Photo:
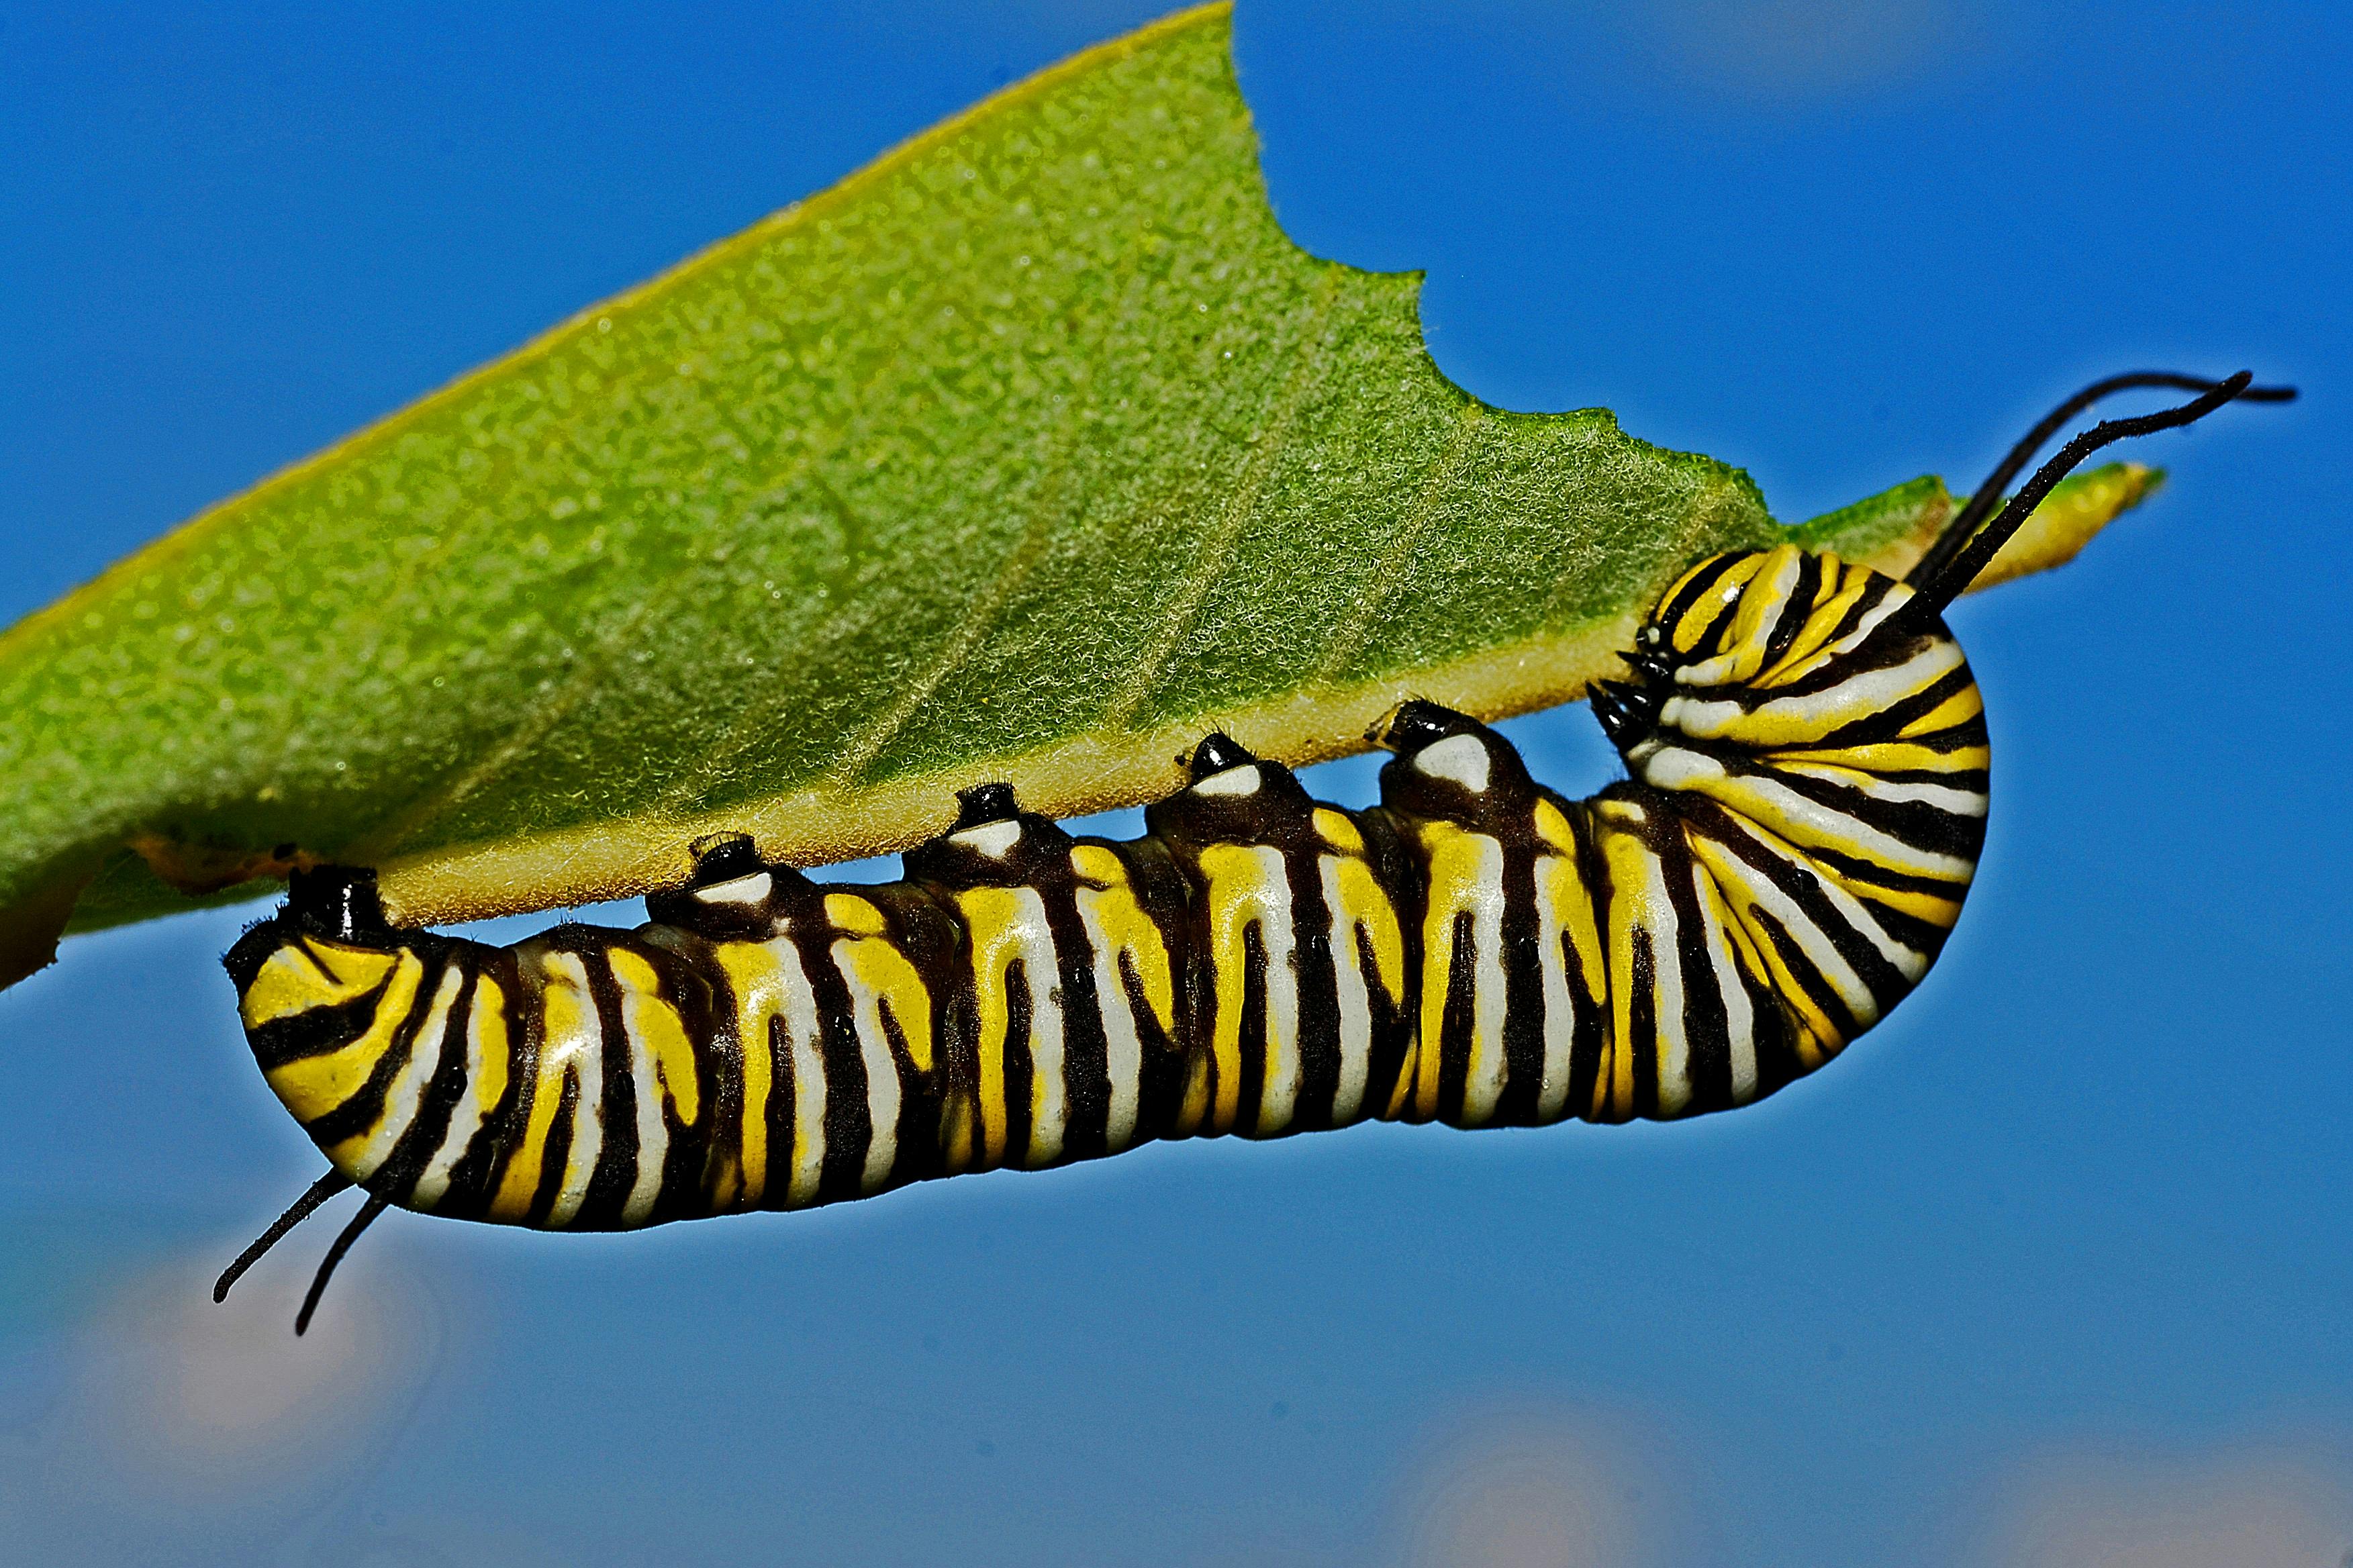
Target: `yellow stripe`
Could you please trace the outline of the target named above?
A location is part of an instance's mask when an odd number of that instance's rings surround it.
[[[881,937],[887,934],[887,923],[881,910],[870,900],[854,895],[834,893],[825,896],[824,906],[827,918],[841,932],[857,937]]]
[[[1133,958],[1134,971],[1154,1016],[1164,1034],[1173,1036],[1176,1026],[1172,959],[1159,928],[1143,908],[1134,892],[1124,864],[1112,850],[1097,845],[1078,845],[1072,850],[1072,867],[1082,877],[1097,885],[1097,895],[1085,909],[1111,949],[1111,973],[1119,973],[1118,957],[1124,953]]]
[[[639,954],[616,947],[606,955],[622,991],[622,1017],[626,1041],[632,1052],[643,1052],[651,1058],[658,1079],[666,1090],[682,1123],[691,1127],[698,1121],[700,1087],[694,1053],[680,1014],[660,994],[659,973]]]
[[[1944,897],[1922,891],[1886,888],[1829,868],[1821,868],[1847,892],[1867,904],[1876,904],[1911,916],[1947,931],[1957,922],[1961,907],[1960,896]]]
[[[1693,671],[1694,684],[1746,683],[1761,669],[1767,648],[1768,632],[1780,617],[1796,585],[1804,554],[1795,547],[1787,544],[1775,547],[1760,560],[1755,577],[1740,600],[1726,640],[1726,653],[1696,668],[1703,671],[1723,663],[1725,674],[1704,678]]]
[[[1673,930],[1673,911],[1662,896],[1662,867],[1651,847],[1634,833],[1604,830],[1599,839],[1609,880],[1608,936],[1610,1017],[1610,1037],[1603,1071],[1597,1075],[1592,1120],[1621,1121],[1633,1115],[1635,1048],[1632,1036],[1631,1004],[1635,989],[1635,932],[1639,928],[1651,935],[1654,974],[1658,965],[1662,914],[1666,931]],[[1658,1004],[1654,984],[1651,1000],[1654,1012]]]
[[[292,1014],[350,1002],[374,989],[394,967],[399,952],[357,948],[313,938],[295,938],[278,948],[266,960],[240,1000],[242,1020],[249,1031]]]
[[[1538,859],[1535,874],[1543,879],[1560,923],[1558,929],[1538,933],[1548,949],[1556,948],[1561,931],[1567,931],[1578,963],[1578,976],[1588,995],[1598,998],[1607,995],[1607,975],[1603,963],[1599,916],[1588,884],[1577,861],[1567,856],[1552,855]]]
[[[785,1015],[780,965],[765,944],[754,942],[719,943],[712,950],[734,995],[743,1062],[743,1100],[739,1143],[743,1205],[755,1206],[765,1194],[768,1172],[767,1119],[774,1076],[770,1019]]]
[[[364,1034],[348,1045],[328,1053],[283,1064],[265,1074],[269,1086],[297,1120],[307,1126],[341,1106],[363,1087],[393,1044],[397,1030],[411,1012],[425,967],[414,953],[404,950],[389,957],[392,975]]]
[[[1240,1047],[1248,962],[1247,931],[1286,907],[1288,887],[1276,888],[1263,855],[1256,847],[1215,844],[1200,851],[1199,866],[1208,883],[1206,897],[1215,1001],[1210,1058],[1215,1071],[1215,1096],[1209,1128],[1215,1134],[1229,1131],[1238,1117],[1242,1072]]]
[[[1861,567],[1841,567],[1835,557],[1825,553],[1820,559],[1823,571],[1822,586],[1828,596],[1818,596],[1818,606],[1808,618],[1790,647],[1770,669],[1762,672],[1753,684],[1760,688],[1778,687],[1811,674],[1822,661],[1820,657],[1846,616],[1868,591],[1873,574]]]
[[[1313,813],[1314,824],[1320,837],[1332,847],[1354,855],[1360,855],[1366,850],[1362,835],[1354,823],[1342,812],[1319,805]]]
[[[977,1084],[982,1159],[992,1167],[1001,1162],[1007,1143],[1009,1116],[1005,1080],[1010,1016],[1007,995],[1008,969],[1025,950],[1020,905],[1014,889],[981,888],[964,890],[955,895],[969,933],[972,968],[978,1015]]]
[[[1415,824],[1428,873],[1429,895],[1423,931],[1424,968],[1419,1023],[1422,1048],[1419,1054],[1414,1105],[1417,1114],[1426,1120],[1438,1114],[1446,1046],[1443,1030],[1454,952],[1457,915],[1475,911],[1490,892],[1484,874],[1494,840],[1487,835],[1471,833],[1445,821],[1430,820]],[[1470,1025],[1471,1037],[1463,1042],[1473,1079],[1479,1070],[1486,1033],[1480,1016],[1490,1004],[1476,994],[1474,975],[1473,1016]],[[1476,965],[1476,952],[1467,956]]]
[[[1666,628],[1668,646],[1676,653],[1688,654],[1698,645],[1725,606],[1739,595],[1746,584],[1756,575],[1765,557],[1753,554],[1728,567],[1704,597],[1678,618],[1672,626]],[[1661,605],[1672,604],[1694,578],[1721,557],[1712,557],[1698,563],[1675,583],[1659,600]]]
[[[1334,880],[1341,908],[1332,911],[1335,944],[1348,940],[1346,961],[1354,963],[1356,953],[1351,930],[1364,931],[1370,939],[1378,978],[1392,1005],[1402,1003],[1406,980],[1401,926],[1395,907],[1365,860],[1354,858],[1333,857]]]
[[[1791,763],[1817,763],[1844,767],[1876,776],[1899,772],[1927,772],[1955,773],[1985,770],[1989,764],[1989,749],[1982,743],[1943,752],[1915,742],[1890,742],[1852,746],[1782,750],[1772,754],[1775,761]]]
[[[468,1026],[470,1053],[480,1064],[472,1087],[480,1114],[487,1121],[506,1092],[511,1071],[511,1037],[506,1014],[507,996],[492,976],[483,973],[477,977],[476,990]]]
[[[542,1181],[552,1128],[562,1100],[562,1091],[586,1026],[579,994],[558,974],[541,988],[539,1003],[543,1023],[533,1100],[522,1137],[512,1146],[489,1211],[492,1218],[511,1223],[524,1222]],[[601,1108],[585,1103],[575,1105],[573,1141],[578,1142],[578,1119],[596,1114]]]
[[[1898,734],[1904,738],[1917,738],[1957,726],[1983,714],[1983,703],[1980,689],[1972,682],[1930,710],[1904,726]]]
[[[850,977],[886,1005],[899,1025],[916,1068],[930,1072],[934,1062],[931,996],[914,965],[892,942],[874,937],[836,942],[832,953]]]

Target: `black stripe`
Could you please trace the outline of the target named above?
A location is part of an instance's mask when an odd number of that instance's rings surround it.
[[[1849,747],[1899,740],[1905,728],[1974,686],[1974,679],[1965,663],[1952,669],[1924,689],[1831,731],[1805,745],[1807,750]],[[1974,725],[1981,734],[1981,716],[1973,716],[1972,721],[1946,728],[1966,731]]]
[[[1822,578],[1820,558],[1810,553],[1800,554],[1796,582],[1777,607],[1775,622],[1767,636],[1760,670],[1772,668],[1793,644],[1816,608]]]
[[[816,1203],[824,1204],[862,1196],[865,1158],[871,1140],[871,1115],[867,1101],[868,1079],[847,984],[839,973],[829,951],[835,933],[828,921],[796,921],[790,934],[814,994],[819,1026],[817,1052],[826,1089],[823,1120],[826,1138]]]
[[[677,1199],[683,1205],[691,1192],[701,1204],[696,1213],[720,1213],[715,1202],[721,1171],[733,1167],[739,1183],[729,1210],[743,1208],[743,1114],[746,1094],[745,1047],[740,1026],[740,1001],[709,940],[686,934],[679,967],[692,977],[699,990],[703,1033],[689,1033],[696,1066],[702,1127],[699,1143],[700,1169],[677,1184]],[[673,1184],[665,1181],[664,1203],[657,1208],[666,1217],[689,1217],[688,1213],[667,1214]]]
[[[897,1071],[901,1089],[899,1115],[894,1125],[893,1162],[877,1191],[941,1173],[941,1150],[937,1133],[940,1109],[936,1073],[926,1073],[916,1065],[909,1030],[886,995],[878,1004],[880,1024]]]
[[[1186,879],[1166,846],[1152,838],[1118,842],[1092,837],[1079,841],[1108,847],[1122,859],[1140,909],[1153,923],[1170,969],[1172,1026],[1164,1030],[1152,1006],[1132,953],[1122,952],[1118,958],[1123,987],[1138,1035],[1141,1057],[1136,1098],[1136,1123],[1129,1146],[1170,1136],[1182,1110],[1190,1059],[1188,1043],[1202,1035],[1191,1023],[1203,994],[1192,966],[1198,961],[1195,944],[1188,940],[1190,916]]]
[[[1948,928],[1871,899],[1867,893],[1857,893],[1857,897],[1873,918],[1891,940],[1916,952],[1931,963],[1938,955],[1949,934]],[[1961,893],[1957,889],[1953,896],[1958,901]]]
[[[1436,1042],[1424,1041],[1424,1049],[1438,1051],[1439,1080],[1435,1119],[1454,1125],[1462,1125],[1462,1109],[1470,1057],[1475,1037],[1477,938],[1472,913],[1458,910],[1451,925],[1447,994],[1442,1006],[1440,1037]],[[1417,1107],[1406,1120],[1424,1120]]]
[[[1737,600],[1721,606],[1698,638],[1691,654],[1677,656],[1672,655],[1672,645],[1677,641],[1681,625],[1697,605],[1719,584],[1724,575],[1745,557],[1737,552],[1722,555],[1700,567],[1672,601],[1656,608],[1649,620],[1666,635],[1671,657],[1683,657],[1695,661],[1705,657],[1711,640]]]
[[[1966,847],[1982,841],[1983,818],[1922,801],[1890,801],[1874,798],[1861,788],[1779,768],[1766,759],[1741,758],[1728,761],[1726,769],[1742,776],[1771,779],[1799,796],[1915,849],[1947,855],[1974,853]]]
[[[1393,1004],[1385,989],[1370,938],[1360,930],[1356,940],[1373,1018],[1366,1088],[1358,1120],[1385,1120],[1401,1076],[1415,1067],[1421,991],[1425,979],[1422,938],[1427,911],[1426,871],[1399,814],[1382,806],[1350,816],[1365,836],[1366,862],[1397,922],[1402,971],[1401,996]]]
[[[1229,1131],[1254,1137],[1263,1096],[1269,1044],[1267,953],[1261,921],[1253,920],[1243,928],[1242,984],[1238,1046],[1239,1079],[1233,1121]],[[1213,1069],[1212,1107],[1222,1098],[1223,1085],[1217,1082]]]
[[[697,1118],[691,1125],[681,1120],[675,1084],[662,1097],[661,1113],[669,1134],[661,1179],[647,1225],[713,1213],[714,1147],[732,1151],[740,1140],[741,1057],[732,997],[706,943],[681,952],[649,942],[644,951],[660,980],[660,995],[675,1011],[689,1050],[693,1076]]]
[[[761,1207],[784,1210],[790,1201],[793,1174],[797,1163],[797,1087],[791,1025],[782,1010],[771,1011],[765,1022],[764,1047],[768,1052],[771,1068],[769,1093],[765,1113],[767,1157]]]
[[[1731,1103],[1731,1045],[1728,1010],[1708,942],[1708,930],[1694,880],[1694,862],[1687,846],[1680,844],[1664,855],[1666,893],[1676,921],[1674,952],[1683,995],[1682,1024],[1686,1047],[1686,1074],[1692,1097],[1683,1115],[1727,1108]]]
[[[1765,1097],[1795,1077],[1799,1067],[1794,1049],[1795,1023],[1789,1007],[1776,990],[1772,975],[1762,967],[1762,960],[1751,960],[1728,931],[1724,937],[1750,1010],[1749,1041],[1755,1068],[1755,1084],[1746,1104]],[[1728,906],[1733,893],[1718,883],[1718,890]]]
[[[476,984],[486,975],[500,986],[506,1046],[507,1079],[501,1094],[452,1171],[449,1187],[436,1213],[454,1216],[484,1217],[510,1159],[522,1142],[535,1093],[542,1034],[535,1005],[527,1007],[517,956],[512,948],[485,951]]]
[[[1657,971],[1651,934],[1648,927],[1636,922],[1630,929],[1631,965],[1628,1037],[1619,1043],[1620,1052],[1630,1054],[1631,1068],[1631,1108],[1612,1106],[1606,1110],[1603,1120],[1619,1121],[1630,1117],[1653,1117],[1656,1111],[1658,1038],[1657,1030]]]
[[[573,948],[587,978],[590,1000],[598,1019],[600,1082],[596,1103],[580,1108],[578,1114],[596,1116],[600,1131],[598,1152],[581,1206],[569,1228],[607,1230],[620,1227],[638,1168],[638,1089],[633,1066],[649,1053],[626,1027],[618,983],[610,966],[611,943]]]
[[[308,1009],[268,1022],[248,1031],[248,1038],[259,1064],[267,1072],[306,1058],[327,1055],[352,1044],[366,1033],[383,1000],[389,976],[385,982],[349,1002]]]
[[[1539,1121],[1546,1024],[1535,872],[1539,859],[1531,819],[1522,831],[1502,840],[1504,861],[1501,889],[1504,903],[1500,926],[1504,1010],[1502,1031],[1505,1077],[1489,1125],[1534,1125]]]
[[[416,1047],[416,1038],[439,984],[442,969],[428,966],[395,1027],[392,1039],[361,1088],[337,1106],[304,1126],[322,1151],[372,1128],[384,1113],[390,1084],[409,1061]]]
[[[562,1190],[568,1167],[575,1121],[579,1112],[579,1085],[576,1070],[567,1065],[563,1074],[558,1107],[553,1115],[543,1150],[539,1182],[523,1224],[534,1228],[548,1229],[553,1207]]]
[[[1883,603],[1894,584],[1892,579],[1874,575],[1866,579],[1863,590],[1851,605],[1823,642],[1823,647],[1831,647],[1854,634],[1872,612]],[[1842,658],[1849,656],[1842,654],[1837,658]]]
[[[1565,921],[1559,938],[1564,972],[1577,1007],[1577,1020],[1571,1037],[1567,1094],[1563,1101],[1562,1117],[1582,1119],[1590,1114],[1593,1093],[1609,1030],[1608,904],[1609,884],[1589,803],[1570,803],[1546,792],[1570,826],[1577,875],[1594,919],[1599,952],[1594,955],[1603,980],[1599,992],[1588,988],[1572,930]]]
[[[470,1091],[467,1046],[467,1026],[477,991],[479,976],[471,967],[463,967],[462,985],[445,1019],[439,1059],[420,1097],[417,1114],[367,1185],[370,1190],[412,1208],[416,1183],[447,1138],[457,1106]],[[461,967],[463,962],[453,956],[450,967]]]
[[[1775,914],[1753,904],[1746,912],[1750,925],[1762,931],[1798,987],[1843,1039],[1851,1039],[1861,1031],[1840,995]]]
[[[1394,1094],[1398,1078],[1408,1061],[1416,1023],[1412,1011],[1415,1003],[1410,978],[1403,1001],[1393,1001],[1382,979],[1374,938],[1362,925],[1352,925],[1360,973],[1365,977],[1370,1023],[1364,1089],[1354,1114],[1354,1121],[1380,1118]],[[1415,972],[1409,962],[1408,977]]]
[[[1894,892],[1912,892],[1959,900],[1969,884],[1969,878],[1946,879],[1894,871],[1836,851],[1820,847],[1809,847],[1803,851],[1809,859],[1831,870],[1851,885],[1848,889],[1860,899],[1871,899],[1873,888]],[[1966,858],[1974,862],[1979,844],[1971,845]]]
[[[1003,1094],[1006,1121],[1005,1142],[1001,1163],[1015,1166],[1025,1165],[1031,1135],[1035,1074],[1033,1043],[1036,1024],[1034,996],[1025,958],[1015,957],[1002,973],[1007,1025],[1003,1053]]]
[[[1905,769],[1865,768],[1842,761],[1833,755],[1818,758],[1805,757],[1799,760],[1864,773],[1873,780],[1887,784],[1936,785],[1984,797],[1989,794],[1989,774],[1983,767],[1946,771],[1930,768]],[[1937,745],[1923,749],[1948,752],[1959,749],[1959,743],[1949,739],[1953,731],[1938,731]]]
[[[1780,891],[1824,937],[1871,993],[1882,1016],[1911,986],[1873,944],[1869,936],[1841,916],[1825,893],[1819,871],[1787,859],[1746,830],[1745,820],[1703,797],[1689,801],[1690,832],[1702,835]],[[1806,987],[1849,1039],[1869,1025],[1855,1017],[1824,977],[1815,974],[1821,988]],[[1738,907],[1736,889],[1725,888],[1725,896]]]
[[[1077,882],[1065,852],[1039,886],[1060,974],[1065,1113],[1062,1162],[1097,1157],[1103,1153],[1111,1093],[1104,1002],[1098,993],[1091,946],[1075,902]]]
[[[1321,861],[1324,855],[1333,853],[1315,837],[1283,852],[1284,875],[1289,885],[1294,958],[1299,1077],[1288,1132],[1331,1128],[1341,1068],[1340,1022],[1335,952],[1333,941],[1337,916],[1324,894]]]

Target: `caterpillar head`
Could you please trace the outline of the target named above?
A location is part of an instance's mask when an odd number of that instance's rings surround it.
[[[1636,633],[1635,647],[1623,656],[1632,679],[1595,684],[1592,705],[1609,737],[1639,775],[1642,759],[1663,740],[1695,740],[1770,747],[1815,742],[1854,717],[1852,703],[1829,698],[1841,672],[1893,666],[1937,647],[1948,664],[1960,665],[1958,651],[1938,617],[1903,584],[1869,568],[1786,544],[1766,551],[1720,554],[1699,563],[1669,588]]]

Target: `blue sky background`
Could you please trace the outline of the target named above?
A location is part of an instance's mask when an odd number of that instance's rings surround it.
[[[607,1238],[528,1236],[391,1215],[371,1234],[302,1345],[284,1327],[327,1229],[302,1233],[217,1311],[204,1281],[319,1165],[253,1071],[216,960],[248,910],[85,937],[0,1005],[0,1562],[624,1564],[695,1561],[998,1564],[2337,1565],[2353,1542],[2353,1058],[2348,1051],[2348,371],[2353,356],[2353,20],[2327,5],[1716,0],[1644,7],[1241,1],[1237,49],[1279,216],[1309,249],[1367,268],[1428,269],[1424,313],[1440,365],[1480,396],[1519,409],[1611,405],[1633,433],[1746,465],[1781,517],[1801,519],[1926,470],[1968,487],[2045,405],[2096,374],[2147,364],[2296,380],[2306,399],[2141,444],[2174,479],[2073,567],[1963,605],[1953,616],[1988,694],[1998,769],[1990,847],[1968,914],[1930,983],[1838,1068],[1751,1111],[1679,1127],[1463,1134],[1386,1128],[1280,1143],[1160,1146],[1094,1168],[962,1180],[849,1208]],[[634,6],[0,7],[0,620],[28,611],[195,510],[854,167],[991,89],[1163,7],[1159,5]],[[1582,708],[1514,726],[1542,773],[1577,791],[1611,766]],[[1314,779],[1335,799],[1369,800],[1370,769],[1344,763]]]

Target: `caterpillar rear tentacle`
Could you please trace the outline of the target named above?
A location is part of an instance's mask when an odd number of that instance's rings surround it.
[[[690,885],[649,898],[649,921],[632,931],[565,924],[504,949],[387,924],[366,870],[297,871],[288,905],[248,931],[225,958],[264,1078],[330,1160],[331,1173],[224,1276],[220,1289],[341,1184],[370,1194],[314,1282],[301,1324],[349,1241],[381,1207],[552,1229],[621,1229],[746,1210],[807,1208],[969,1171],[1055,1166],[1171,1137],[1283,1135],[1380,1120],[1482,1127],[1676,1118],[1752,1103],[1823,1065],[1881,1019],[1926,975],[1959,914],[1984,837],[1989,755],[1978,689],[1939,612],[2024,515],[2014,505],[1918,590],[1867,568],[1788,546],[1703,560],[1667,590],[1638,632],[1626,679],[1591,695],[1630,777],[1578,802],[1539,785],[1504,739],[1470,716],[1412,700],[1368,734],[1388,751],[1377,808],[1355,812],[1312,800],[1292,772],[1215,733],[1185,758],[1186,786],[1148,808],[1143,838],[1073,837],[994,784],[964,792],[955,825],[906,856],[899,883],[824,886],[731,836],[702,843]],[[2200,412],[2244,388],[2244,376],[2208,386]]]

